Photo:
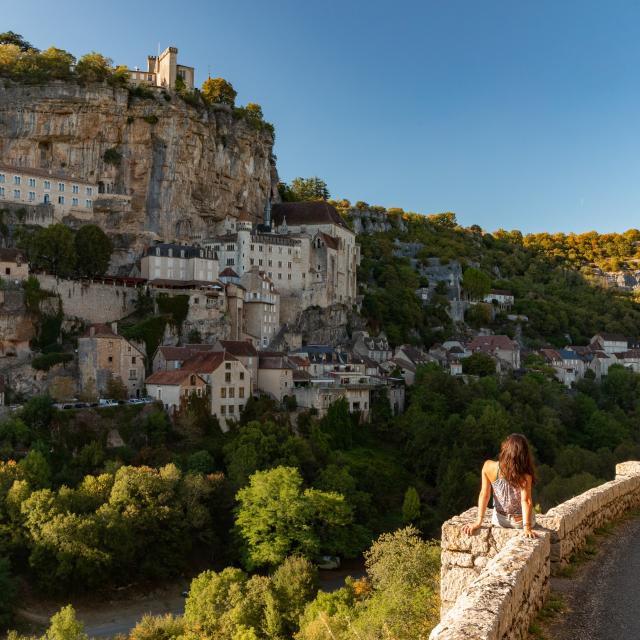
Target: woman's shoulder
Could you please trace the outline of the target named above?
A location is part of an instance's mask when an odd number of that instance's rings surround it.
[[[494,460],[486,460],[483,465],[483,472],[487,473],[491,475],[496,475],[497,468],[498,462]]]

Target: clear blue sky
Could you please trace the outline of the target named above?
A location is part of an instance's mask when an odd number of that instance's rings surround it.
[[[323,1],[292,0],[166,1],[23,0],[4,3],[2,29],[18,31],[40,48],[54,44],[79,55],[91,50],[101,51],[117,63],[144,66],[146,55],[171,44],[178,46],[182,63],[195,66],[198,85],[210,74],[228,78],[238,91],[238,103],[259,102],[277,132],[276,152],[281,179],[317,175],[326,180],[333,196],[422,212],[455,211],[461,224],[532,231],[619,231],[640,225],[640,146],[638,142],[640,111],[640,4],[631,0],[525,0]]]

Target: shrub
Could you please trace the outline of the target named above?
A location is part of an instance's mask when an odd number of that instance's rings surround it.
[[[69,362],[73,360],[73,354],[67,353],[50,353],[48,354],[42,354],[33,358],[31,365],[34,369],[46,371],[57,364]]]
[[[138,85],[133,87],[129,87],[129,96],[133,98],[146,99],[155,99],[155,95],[152,89],[147,86],[143,84]]]
[[[103,159],[105,163],[117,166],[121,163],[122,158],[122,154],[118,152],[116,148],[113,147],[106,150],[103,155]]]
[[[159,120],[157,116],[152,114],[153,115],[148,115],[143,117],[144,121],[151,125],[156,125]]]

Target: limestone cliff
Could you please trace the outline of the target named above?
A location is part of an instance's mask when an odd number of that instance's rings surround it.
[[[151,100],[134,97],[127,90],[102,84],[82,85],[71,82],[54,81],[41,85],[26,85],[3,81],[0,97],[0,159],[3,163],[48,169],[103,183],[106,189],[131,198],[97,197],[94,207],[94,218],[104,229],[134,238],[195,239],[206,234],[216,221],[245,209],[256,218],[261,215],[266,199],[275,188],[277,177],[272,149],[274,140],[272,133],[235,116],[229,107],[196,108],[187,104],[177,95],[158,92]]]

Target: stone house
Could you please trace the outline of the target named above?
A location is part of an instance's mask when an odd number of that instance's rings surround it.
[[[21,250],[14,248],[0,248],[0,278],[7,280],[18,281],[26,280],[29,276],[29,265],[26,257]]]
[[[90,325],[84,335],[78,339],[78,355],[80,378],[80,388],[85,391],[94,387],[98,394],[104,394],[109,380],[113,378],[119,378],[126,387],[130,397],[139,397],[143,395],[145,375],[145,361],[144,354],[134,345],[122,336],[117,334],[117,329],[114,322],[113,326],[105,324],[96,324]]]
[[[632,369],[635,373],[640,373],[640,349],[630,349],[627,351],[620,353],[616,353],[615,356],[620,364],[628,368]]]
[[[248,400],[251,396],[251,373],[237,358],[225,351],[205,352],[195,355],[183,363],[183,369],[198,374],[208,383],[209,389],[211,414],[217,417],[223,431],[229,431],[229,421],[238,419]]]
[[[218,340],[215,344],[213,349],[216,351],[223,351],[229,353],[242,363],[246,369],[250,372],[251,388],[251,393],[258,388],[258,352],[250,340]]]
[[[505,335],[488,335],[484,336],[476,336],[472,341],[467,344],[467,348],[471,353],[482,352],[490,356],[496,360],[499,367],[505,366],[515,370],[520,368],[520,348],[517,342]]]
[[[182,409],[191,396],[204,397],[207,393],[207,383],[201,376],[186,370],[179,369],[175,370],[156,371],[145,380],[147,395],[163,404],[168,413],[174,415]]]
[[[372,337],[365,331],[357,331],[353,333],[352,343],[352,347],[353,352],[363,356],[366,356],[377,362],[384,362],[392,358],[393,351],[384,332],[380,332],[377,337]]]
[[[277,400],[282,401],[285,396],[294,395],[293,390],[293,373],[296,367],[284,353],[274,352],[262,352],[259,357],[258,380],[258,387],[259,391],[269,394]]]
[[[625,335],[603,332],[599,332],[591,338],[590,344],[593,350],[599,349],[608,354],[612,354],[624,352],[629,349],[629,340]]]
[[[265,349],[278,332],[280,324],[280,296],[273,283],[264,271],[260,271],[257,267],[252,267],[240,278],[240,283],[244,290],[243,319],[243,333],[259,348]]]
[[[497,306],[501,310],[506,310],[513,306],[515,299],[513,294],[509,290],[493,289],[483,297],[483,302]]]
[[[174,346],[164,345],[157,348],[152,360],[152,371],[167,371],[181,368],[184,362],[196,354],[203,351],[210,351],[214,350],[214,346],[209,344],[188,344],[183,346]]]

